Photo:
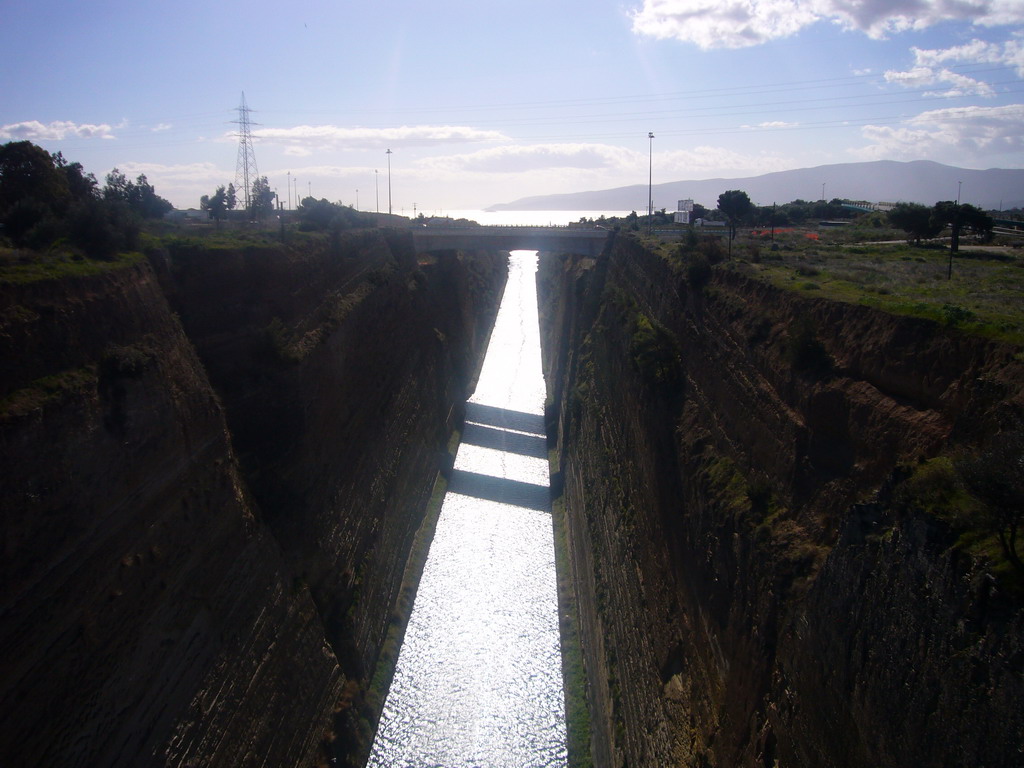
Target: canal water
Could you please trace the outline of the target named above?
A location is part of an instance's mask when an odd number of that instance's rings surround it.
[[[548,497],[548,472],[543,425],[544,386],[541,369],[535,281],[537,257],[535,252],[512,252],[508,282],[475,393],[468,402],[466,423],[452,474],[368,765],[374,768],[553,768],[566,766],[566,742],[552,526]]]

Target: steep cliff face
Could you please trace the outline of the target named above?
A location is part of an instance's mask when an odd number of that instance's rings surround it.
[[[312,241],[295,247],[211,250],[181,244],[104,274],[3,285],[0,295],[0,449],[4,547],[1,588],[0,762],[12,765],[311,765],[339,727],[354,737],[359,718],[347,709],[375,667],[410,546],[442,457],[450,414],[464,398],[493,315],[504,276],[502,259],[448,255],[420,266],[403,240],[376,234],[331,245]]]
[[[168,292],[223,401],[244,474],[296,580],[309,588],[348,683],[335,728],[337,757],[360,765],[368,751],[380,701],[365,700],[390,626],[406,618],[393,613],[413,538],[420,526],[437,472],[444,464],[446,443],[481,362],[507,271],[506,259],[492,254],[443,253],[417,260],[409,236],[363,231],[317,249],[297,248],[230,253],[215,261],[182,249],[171,249],[164,274]]]
[[[799,298],[731,272],[715,270],[710,286],[698,291],[659,257],[624,238],[603,259],[546,261],[539,279],[544,350],[586,664],[595,765],[834,766],[1012,764],[1024,739],[1024,718],[1012,702],[1021,696],[1021,610],[978,563],[953,546],[955,538],[939,519],[891,504],[895,468],[975,440],[1022,414],[1022,367],[1012,350],[864,308]]]
[[[256,518],[240,482],[220,406],[191,347],[171,313],[147,263],[93,278],[36,282],[3,290],[4,409],[0,497],[4,518],[3,596],[0,754],[9,765],[272,764],[287,760],[311,761],[343,681],[309,594],[291,589],[276,543]],[[293,695],[312,702],[306,711],[293,707]]]

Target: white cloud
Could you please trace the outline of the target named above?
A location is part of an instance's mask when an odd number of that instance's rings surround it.
[[[818,19],[812,10],[798,0],[644,0],[643,8],[633,15],[633,30],[640,34],[662,39],[672,38],[693,43],[704,49],[719,48],[738,48],[756,45],[772,39],[791,35]]]
[[[160,123],[150,129],[153,132],[163,132],[169,130],[173,127],[171,124],[165,123]]]
[[[940,85],[947,84],[951,87],[944,91],[931,91],[924,94],[926,96],[954,97],[972,95],[990,97],[995,95],[994,89],[987,83],[954,72],[947,68],[935,69],[929,66],[918,65],[907,71],[887,71],[884,76],[885,81],[908,87],[917,88],[933,85]]]
[[[452,143],[469,143],[506,141],[507,137],[500,132],[463,126],[433,125],[405,126],[393,128],[350,128],[331,125],[310,126],[302,125],[289,128],[265,128],[253,132],[254,138],[265,142],[286,144],[288,154],[301,156],[314,150],[340,147],[359,148],[384,148],[390,146],[419,146]],[[237,139],[237,134],[226,134],[231,141]]]
[[[908,29],[922,29],[944,21],[960,21],[975,25],[994,26],[1024,23],[1024,4],[1017,0],[644,0],[643,7],[633,14],[633,29],[636,33],[662,39],[670,38],[695,44],[702,49],[748,47],[770,40],[789,36],[818,21],[833,22],[845,28],[857,30],[876,38]]]
[[[896,127],[871,125],[862,127],[862,135],[872,143],[852,153],[863,159],[912,159],[916,158],[958,160],[986,157],[1024,150],[1024,135],[1019,128],[1024,122],[1024,103],[997,107],[984,107],[974,106],[926,111]]]
[[[108,124],[78,124],[68,121],[55,121],[45,124],[33,120],[0,126],[0,138],[11,140],[27,140],[31,141],[62,140],[66,138],[93,138],[114,139],[113,128]]]
[[[459,155],[440,156],[421,160],[418,164],[420,168],[475,173],[495,173],[508,174],[527,173],[539,170],[570,169],[587,170],[614,169],[625,167],[635,167],[641,158],[646,162],[647,155],[604,144],[569,144],[512,145],[502,146]]]
[[[657,168],[662,175],[674,176],[678,174],[685,174],[684,178],[696,179],[722,175],[723,173],[736,174],[754,173],[760,174],[800,167],[801,164],[792,159],[773,153],[746,154],[725,148],[705,145],[683,150],[670,151],[661,155],[655,154]]]
[[[928,49],[912,48],[917,66],[932,67],[948,63],[964,64],[987,63],[1001,64],[1015,68],[1019,76],[1024,77],[1024,44],[1020,39],[1011,40],[1001,43],[995,43],[975,39],[966,44],[945,49]]]
[[[434,172],[458,174],[471,173],[485,175],[528,175],[540,172],[550,174],[562,182],[570,173],[578,179],[590,177],[603,186],[613,186],[643,176],[649,161],[648,153],[605,144],[571,144],[511,145],[487,149],[472,153],[431,158],[419,162],[418,168]],[[724,172],[753,171],[765,172],[797,167],[791,159],[764,153],[748,155],[720,147],[701,146],[690,149],[654,152],[653,163],[660,175],[688,174],[691,178]]]
[[[755,125],[746,125],[740,126],[744,129],[749,130],[781,129],[799,126],[799,123],[788,122],[784,121],[766,121]]]
[[[980,95],[988,97],[996,95],[994,89],[986,83],[953,71],[945,65],[979,64],[999,64],[1015,68],[1019,76],[1024,77],[1024,47],[1020,40],[1011,40],[1000,44],[975,39],[966,44],[945,49],[931,49],[911,48],[915,61],[911,69],[903,71],[888,70],[884,75],[885,81],[909,87],[917,87],[940,84],[948,84],[950,89],[937,95],[950,96]]]
[[[145,174],[151,183],[155,184],[156,180],[178,183],[186,182],[191,183],[226,183],[225,179],[233,176],[233,171],[226,171],[211,163],[206,162],[170,165],[155,163],[125,162],[117,167],[130,178],[134,178],[141,174]]]

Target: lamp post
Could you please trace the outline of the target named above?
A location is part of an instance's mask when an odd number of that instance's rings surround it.
[[[389,147],[386,151],[388,167],[388,211],[389,215],[392,214],[391,180],[391,169],[390,156],[392,152]]]
[[[292,206],[292,194],[291,175],[289,170],[287,173],[287,182],[289,199],[288,200],[288,209],[291,210]]]
[[[653,132],[648,132],[649,144],[649,190],[648,213],[648,235],[650,235],[652,230],[653,208],[652,182],[653,156],[653,140],[654,136]]]
[[[962,181],[958,181],[958,192],[956,201],[959,206],[960,201],[961,191]]]
[[[376,209],[376,213],[380,213],[379,196],[379,174],[378,169],[374,169],[375,177],[375,189]]]

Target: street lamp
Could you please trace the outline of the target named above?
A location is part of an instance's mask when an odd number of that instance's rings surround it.
[[[388,166],[388,209],[389,215],[392,214],[391,180],[391,169],[390,156],[392,152],[389,147],[386,151]]]
[[[380,214],[379,213],[380,206],[379,205],[379,196],[378,169],[374,169],[375,177],[375,187],[376,209],[376,213]]]
[[[956,201],[959,206],[960,201],[962,181],[958,181],[958,192]]]
[[[654,136],[653,132],[648,132],[649,144],[649,191],[648,214],[648,236],[651,232],[653,214],[652,178],[653,158],[653,140]]]

